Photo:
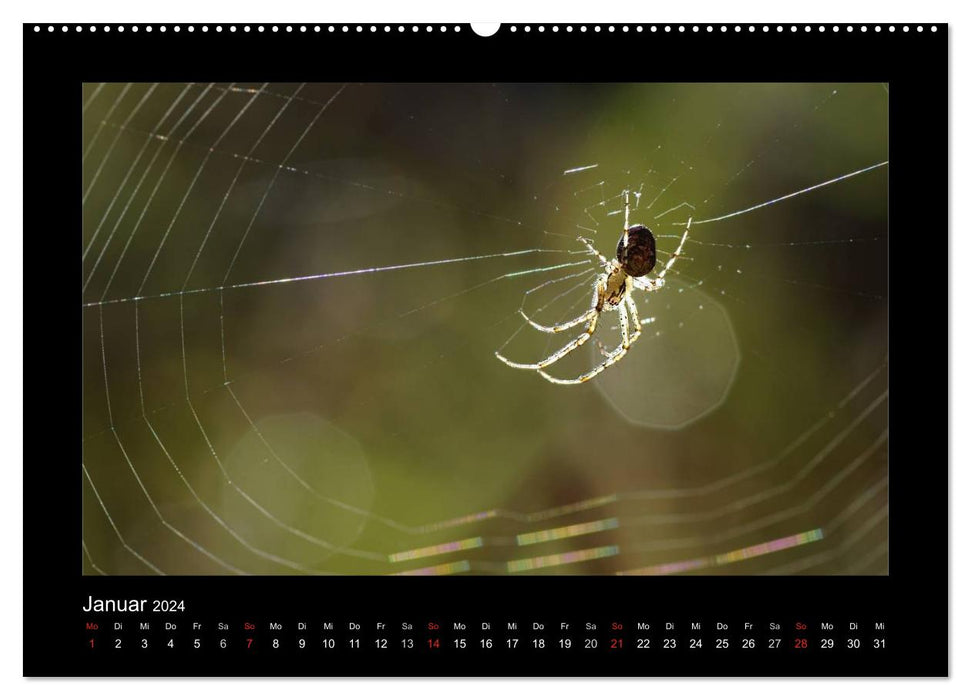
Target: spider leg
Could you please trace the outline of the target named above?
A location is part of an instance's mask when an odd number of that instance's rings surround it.
[[[638,339],[642,332],[642,324],[639,318],[639,315],[637,307],[631,294],[628,292],[625,296],[625,300],[634,328],[634,332],[630,339],[629,344],[633,344]]]
[[[662,280],[681,253],[689,232],[692,220],[689,216],[686,229],[676,250],[669,258],[661,272],[657,276],[657,280]]]
[[[592,317],[590,322],[585,332],[563,347],[546,358],[535,363],[516,363],[509,360],[496,352],[496,357],[505,364],[513,368],[524,369],[539,370],[556,362],[575,350],[588,341],[590,337],[594,334],[599,316],[595,313]]]
[[[540,331],[547,333],[558,333],[576,326],[588,321],[592,315],[596,313],[596,309],[592,308],[585,312],[580,316],[564,323],[553,326],[544,326],[534,321],[524,312],[520,309],[520,314],[531,326]]]
[[[584,333],[546,358],[535,363],[515,363],[504,357],[498,351],[494,354],[501,361],[512,368],[538,370],[557,361],[583,344],[594,334],[599,317],[597,309],[599,302],[599,284],[594,290],[590,308],[582,318],[576,323],[571,321],[561,327],[550,327],[547,332],[558,332],[557,328],[561,330],[577,325],[589,318],[589,324]],[[541,330],[546,330],[547,327],[539,326],[527,318],[530,323]]]
[[[589,252],[598,258],[602,264],[607,265],[608,263],[607,259],[593,246],[591,240],[582,236],[580,236],[576,239],[581,242],[585,245]]]
[[[629,215],[630,211],[629,202],[629,198],[630,190],[625,188],[624,193],[624,233],[625,239],[624,244],[627,245],[627,234],[630,228],[629,223]]]
[[[548,381],[555,384],[569,385],[583,383],[596,376],[624,357],[633,341],[640,335],[639,322],[636,326],[637,330],[633,338],[629,334],[629,324],[627,314],[627,308],[622,304],[618,309],[620,320],[622,340],[616,349],[607,355],[604,361],[593,369],[573,379],[562,379],[554,377],[541,370],[537,372]]]
[[[628,292],[624,298],[624,303],[630,315],[630,319],[634,327],[634,332],[626,343],[628,347],[638,339],[642,332],[642,326],[636,305],[631,294]],[[601,355],[606,358],[610,358],[615,351],[608,351],[602,341],[598,339],[596,343]],[[626,319],[622,312],[622,308],[618,310],[621,320],[622,338],[626,338],[626,330],[624,326]],[[648,323],[653,322],[651,318]]]
[[[559,324],[552,326],[545,326],[534,321],[520,308],[520,313],[527,322],[536,329],[546,333],[558,333],[576,326],[589,320],[591,316],[597,313],[597,308],[599,301],[599,290],[603,285],[602,274],[594,286],[594,291],[590,306],[588,310],[575,319]]]
[[[643,326],[651,324],[655,322],[655,317],[651,317],[644,319],[640,319],[638,309],[632,295],[627,295],[626,300],[635,328],[635,332],[631,338],[631,345],[638,339],[642,332]]]

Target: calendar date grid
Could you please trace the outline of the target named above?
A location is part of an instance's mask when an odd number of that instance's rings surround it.
[[[274,652],[365,653],[448,654],[452,653],[651,654],[726,652],[824,653],[878,651],[888,648],[887,626],[883,620],[818,621],[747,620],[738,622],[658,619],[570,620],[445,620],[438,618],[403,620],[305,620],[184,620],[90,619],[82,622],[83,645],[92,653],[174,651],[194,652],[211,651],[254,655]]]

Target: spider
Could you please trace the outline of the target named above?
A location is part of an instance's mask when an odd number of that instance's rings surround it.
[[[547,357],[534,363],[515,363],[496,352],[497,358],[510,367],[537,371],[543,378],[552,383],[569,385],[583,383],[594,377],[624,357],[630,347],[641,335],[642,326],[632,294],[633,289],[649,292],[657,291],[664,286],[664,278],[680,255],[691,226],[690,216],[678,247],[655,278],[645,278],[656,265],[656,246],[654,234],[642,224],[629,225],[629,190],[624,190],[624,230],[618,242],[616,260],[608,260],[592,245],[592,241],[582,236],[577,239],[603,264],[603,271],[595,280],[590,308],[577,318],[554,326],[545,326],[534,321],[520,309],[521,316],[534,328],[545,333],[555,334],[586,323],[586,331]],[[564,379],[551,376],[542,370],[579,348],[593,336],[602,312],[615,310],[619,313],[621,343],[609,353],[600,343],[600,350],[605,359],[593,369],[572,379]],[[630,333],[631,322],[635,332]],[[654,318],[644,321],[649,324]]]

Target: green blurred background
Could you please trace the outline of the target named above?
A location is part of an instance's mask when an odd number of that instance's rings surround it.
[[[547,324],[575,316],[588,304],[592,284],[575,236],[586,235],[610,258],[623,225],[620,194],[627,187],[642,193],[632,219],[653,228],[664,263],[690,214],[696,222],[729,214],[888,159],[888,89],[881,84],[321,85],[107,85],[83,85],[83,436],[84,572],[89,573],[539,573],[882,574],[887,572],[887,166],[724,221],[696,223],[663,292],[636,296],[643,318],[655,319],[624,360],[587,385],[563,388],[497,362],[494,350],[520,361],[538,360],[559,346],[522,325],[521,306]],[[540,252],[242,288],[233,285],[527,250]],[[558,376],[575,376],[599,361],[593,342],[552,368]],[[611,348],[617,343],[616,316],[604,316],[597,338]]]

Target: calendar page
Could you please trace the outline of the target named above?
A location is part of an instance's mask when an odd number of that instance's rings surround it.
[[[946,309],[947,25],[566,25],[24,25],[27,99],[25,189],[41,217],[28,219],[24,242],[40,271],[25,291],[25,317],[40,348],[25,409],[50,457],[24,464],[30,511],[25,522],[28,597],[40,597],[34,577],[55,576],[64,584],[27,632],[26,675],[946,675],[947,465],[940,345],[924,328],[941,326]],[[40,76],[40,56],[55,57],[63,72]]]

